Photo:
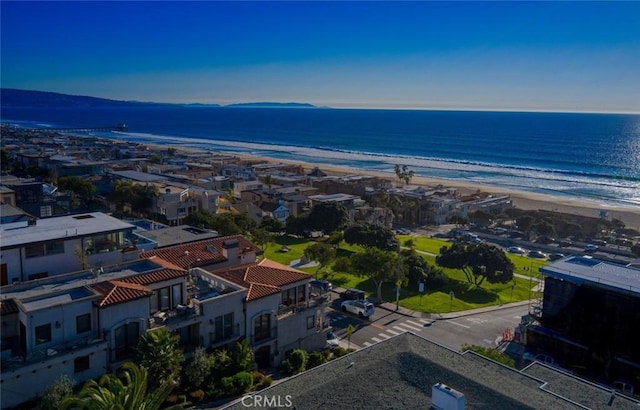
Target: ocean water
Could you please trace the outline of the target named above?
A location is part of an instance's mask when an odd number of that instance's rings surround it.
[[[31,128],[94,127],[127,123],[129,132],[97,133],[93,135],[125,140],[201,148],[213,151],[251,154],[278,159],[297,160],[321,165],[330,164],[365,170],[384,171],[394,176],[394,164],[407,165],[418,175],[472,184],[489,185],[579,199],[640,210],[640,115],[606,114],[390,110],[208,107],[120,107],[116,108],[68,108],[46,109],[6,108],[1,111],[2,122]]]

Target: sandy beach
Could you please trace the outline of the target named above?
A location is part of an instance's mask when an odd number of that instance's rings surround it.
[[[619,219],[629,228],[640,230],[640,209],[634,209],[630,207],[618,207],[587,201],[534,193],[525,191],[511,190],[489,186],[473,184],[464,184],[457,181],[444,180],[422,176],[414,176],[411,181],[412,185],[430,187],[441,185],[456,188],[463,194],[473,193],[478,190],[498,195],[503,194],[509,194],[515,206],[521,209],[530,210],[541,210],[554,211],[592,217],[600,217],[601,211],[605,211],[607,219]],[[339,176],[344,175],[373,175],[397,182],[396,174],[336,166],[318,165],[302,161],[290,161],[235,153],[234,155],[245,161],[269,163],[282,163],[299,165],[303,167],[306,172],[311,171],[316,166],[329,175]],[[178,151],[203,153],[208,151],[195,148],[177,147]],[[155,144],[143,144],[154,150],[166,150],[167,146]]]

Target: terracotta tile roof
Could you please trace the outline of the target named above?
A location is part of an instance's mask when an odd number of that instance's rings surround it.
[[[166,268],[160,270],[131,276],[121,279],[122,282],[133,284],[146,285],[150,284],[187,276],[189,272],[180,268],[179,270]]]
[[[247,300],[253,300],[280,292],[281,287],[301,281],[310,280],[311,276],[294,268],[266,259],[264,259],[259,262],[213,272],[214,274],[244,287],[248,288]]]
[[[156,256],[166,261],[183,269],[188,269],[193,267],[209,265],[226,261],[223,251],[223,243],[231,241],[238,241],[238,252],[241,253],[253,251],[257,254],[262,254],[262,250],[241,235],[235,235],[201,241],[145,252],[141,254],[141,258],[149,258]]]
[[[144,297],[151,295],[153,291],[145,286],[134,283],[129,283],[117,280],[112,280],[99,283],[92,286],[93,289],[105,296],[99,301],[99,306],[102,307],[118,304]]]
[[[0,314],[4,315],[9,314],[16,313],[18,312],[18,308],[16,303],[14,299],[8,299],[0,301]]]

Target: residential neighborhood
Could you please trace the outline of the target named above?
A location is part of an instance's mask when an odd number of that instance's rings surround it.
[[[568,252],[552,264],[546,253],[560,248],[556,242],[533,245],[544,229],[519,231],[529,220],[514,213],[498,232],[492,219],[515,211],[510,195],[461,191],[455,187],[413,185],[407,171],[396,180],[373,175],[335,174],[290,163],[270,163],[232,155],[19,129],[3,125],[0,223],[2,348],[1,407],[6,409],[37,403],[64,374],[78,385],[116,371],[139,356],[144,335],[161,331],[173,337],[187,364],[196,362],[205,354],[234,356],[245,342],[252,361],[244,367],[260,375],[244,388],[227,389],[222,381],[211,382],[210,387],[179,386],[193,397],[181,400],[207,408],[227,405],[238,409],[246,404],[232,400],[242,394],[291,396],[298,409],[322,405],[329,390],[337,394],[330,402],[338,403],[368,391],[407,390],[406,406],[442,400],[441,390],[467,399],[467,405],[484,397],[488,402],[539,408],[571,408],[590,407],[637,408],[640,385],[640,361],[632,332],[639,324],[640,270],[619,264],[615,258],[635,258],[633,239],[622,247]],[[454,316],[400,307],[400,298],[422,297],[425,286],[436,292],[449,282],[444,268],[463,271],[470,282],[455,289],[457,294],[478,292],[483,282],[508,286],[495,291],[511,295],[484,309],[513,308],[523,315],[502,338],[484,333],[494,351],[504,355],[513,343],[523,365],[511,369],[475,351],[459,352],[423,332],[439,320],[443,322]],[[370,281],[367,291],[330,286],[329,279],[346,271]],[[382,372],[412,374],[430,389],[423,399],[402,377],[381,386]],[[485,262],[465,262],[476,249],[496,257]],[[346,384],[335,374],[354,373],[354,366],[376,377],[351,376]],[[422,239],[451,247],[428,251],[420,249]],[[511,248],[523,249],[517,267],[507,257]],[[456,297],[452,289],[444,295],[451,315]],[[283,379],[273,386],[257,383],[268,375]],[[615,399],[605,382],[622,384]],[[536,272],[523,247],[540,260]],[[383,394],[372,399],[373,407],[383,406]],[[618,232],[611,221],[607,235]],[[389,364],[380,363],[382,357],[394,358]],[[278,257],[292,254],[285,264]]]

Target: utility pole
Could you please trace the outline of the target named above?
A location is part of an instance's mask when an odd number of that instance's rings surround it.
[[[401,283],[400,276],[400,265],[401,261],[400,246],[400,242],[398,242],[398,251],[396,269],[396,311],[400,310],[399,309],[399,305],[400,287]]]

